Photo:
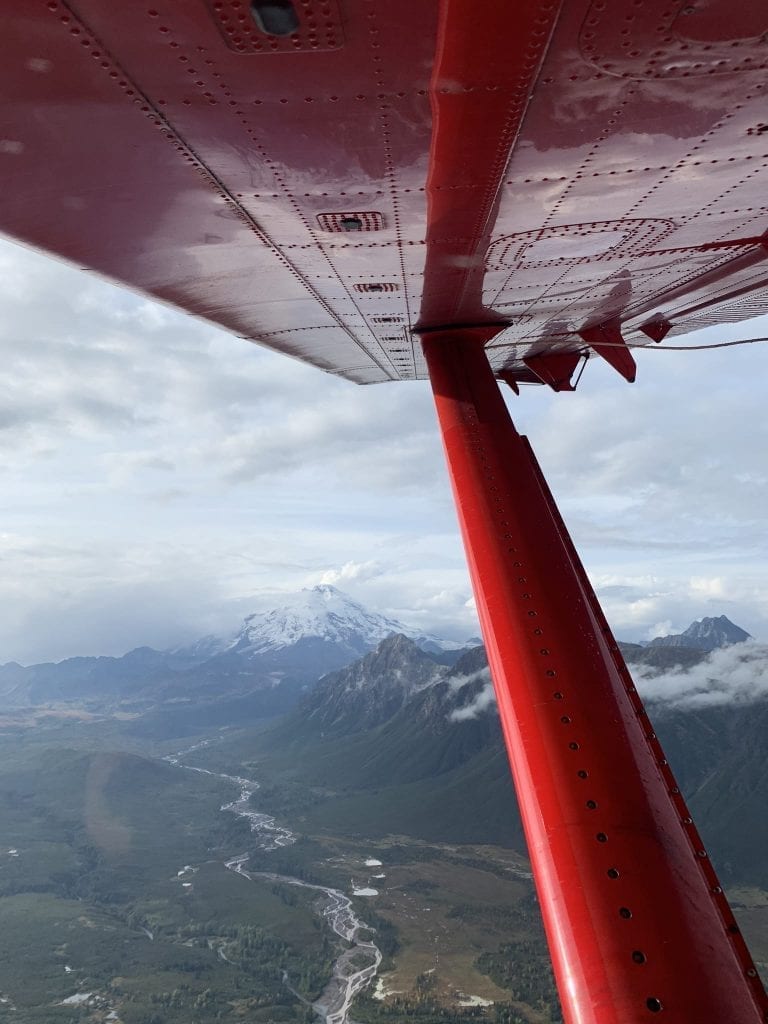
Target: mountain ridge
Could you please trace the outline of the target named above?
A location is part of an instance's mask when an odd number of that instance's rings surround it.
[[[189,644],[173,648],[170,653],[183,657],[208,657],[231,651],[248,656],[263,654],[280,650],[310,638],[348,648],[355,655],[362,655],[390,634],[401,634],[443,650],[458,649],[464,645],[429,634],[367,608],[331,584],[320,584],[285,597],[282,604],[266,611],[256,612],[246,616],[238,630],[228,636],[219,637],[211,635]]]
[[[724,614],[716,617],[705,617],[692,623],[680,634],[674,634],[653,638],[648,646],[683,647],[710,652],[718,648],[743,642],[752,639],[751,635],[733,623]]]
[[[423,654],[406,637],[385,639],[375,653],[339,672],[330,674],[281,721],[237,748],[281,781],[269,813],[280,813],[281,786],[310,788],[302,820],[308,828],[326,828],[337,834],[412,834],[426,841],[502,843],[524,852],[522,830],[514,799],[500,725],[493,700],[484,649],[478,648],[464,654],[454,667],[442,667],[425,682],[420,676]],[[762,852],[768,842],[768,823],[764,811],[768,798],[768,779],[763,768],[768,755],[768,698],[760,697],[748,704],[738,702],[682,708],[674,703],[655,700],[648,704],[655,728],[724,881],[768,886],[768,869]],[[418,675],[408,686],[401,677],[411,666]],[[361,705],[360,691],[369,694],[370,701]],[[352,689],[347,685],[355,677],[362,684]],[[324,719],[318,708],[328,709]]]
[[[319,585],[293,595],[276,608],[247,616],[238,631],[222,636],[209,635],[189,644],[162,651],[147,647],[136,648],[119,657],[79,657],[27,666],[10,663],[0,666],[0,702],[6,707],[38,706],[47,704],[78,703],[100,711],[118,708],[133,712],[174,705],[181,716],[203,722],[198,713],[185,705],[210,705],[234,700],[240,714],[268,716],[286,712],[305,690],[325,674],[355,661],[389,635],[404,634],[434,653],[437,660],[452,662],[462,645],[429,634],[372,611],[331,585]]]

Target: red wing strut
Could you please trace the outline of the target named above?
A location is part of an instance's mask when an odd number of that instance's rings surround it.
[[[566,1020],[572,1024],[635,1024],[663,1011],[663,1019],[685,1024],[706,1020],[748,1024],[764,1020],[764,994],[752,962],[684,802],[527,442],[516,433],[477,333],[456,331],[428,336],[424,344],[445,451],[505,737]]]

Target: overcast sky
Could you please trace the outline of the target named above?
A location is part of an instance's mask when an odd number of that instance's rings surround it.
[[[368,606],[438,633],[462,639],[478,632],[428,387],[424,382],[360,388],[268,352],[9,242],[0,242],[1,345],[0,661],[32,662],[81,654],[117,654],[141,644],[163,647],[234,627],[244,614],[275,603],[277,592],[331,581]],[[724,613],[761,640],[768,639],[768,428],[766,408],[768,345],[698,353],[639,352],[638,383],[629,386],[598,359],[591,360],[576,395],[556,395],[544,388],[529,388],[511,402],[519,429],[529,435],[619,637],[637,639],[685,628],[694,617]],[[768,333],[768,322],[703,333],[705,341]]]

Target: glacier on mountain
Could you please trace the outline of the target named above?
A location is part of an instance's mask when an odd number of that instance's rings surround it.
[[[247,616],[238,632],[228,637],[208,636],[191,645],[173,650],[173,654],[195,659],[209,658],[230,652],[250,658],[281,650],[309,640],[340,646],[362,655],[392,634],[404,635],[433,650],[459,650],[465,645],[432,636],[366,608],[332,585],[321,584],[287,596],[279,607]]]

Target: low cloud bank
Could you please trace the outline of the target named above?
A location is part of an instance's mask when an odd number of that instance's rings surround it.
[[[631,670],[639,691],[645,700],[658,701],[683,708],[693,708],[732,703],[746,704],[768,697],[768,645],[755,642],[747,642],[716,650],[700,663],[685,670],[681,669],[656,674],[647,666],[632,666]]]
[[[451,691],[458,694],[462,689],[484,678],[485,684],[466,705],[454,709],[448,716],[450,721],[465,721],[473,719],[495,706],[495,695],[488,668],[485,667],[479,671],[466,675],[454,677],[448,681]]]
[[[479,692],[471,702],[465,706],[454,710],[449,717],[451,721],[464,721],[476,718],[481,714],[488,710],[496,705],[495,695],[492,684],[489,681]]]
[[[746,642],[717,650],[698,664],[687,669],[680,668],[658,674],[648,665],[632,665],[631,671],[639,691],[645,700],[685,709],[690,709],[728,704],[747,704],[768,698],[768,645],[757,642]],[[457,694],[467,686],[481,679],[487,680],[483,686],[466,705],[453,709],[448,716],[451,721],[467,721],[477,717],[495,707],[495,696],[488,669],[484,668],[477,672],[449,680],[450,689]]]

